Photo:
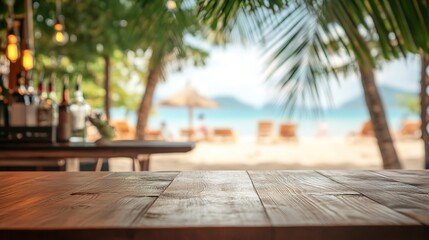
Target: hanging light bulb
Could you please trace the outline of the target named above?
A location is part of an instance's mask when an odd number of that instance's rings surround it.
[[[6,55],[9,60],[14,63],[18,60],[19,56],[19,49],[18,38],[15,34],[12,28],[7,35],[7,40]]]
[[[177,5],[175,1],[173,0],[168,0],[166,4],[167,9],[170,11],[174,11],[177,7]]]
[[[65,29],[63,21],[63,17],[62,15],[58,15],[54,27],[55,32],[54,37],[54,41],[56,44],[61,46],[66,44],[68,41],[69,37],[67,33],[64,29]]]
[[[22,61],[22,65],[25,71],[27,71],[27,78],[28,76],[30,80],[31,78],[31,72],[29,72],[34,66],[34,57],[32,47],[33,43],[31,37],[32,33],[32,28],[29,23],[30,19],[32,16],[28,10],[32,7],[31,3],[32,2],[27,0],[25,4],[25,13],[23,34]]]
[[[67,33],[66,31],[65,33],[64,17],[65,16],[61,15],[61,0],[56,0],[56,16],[57,14],[56,21],[54,27],[55,33],[53,37],[53,39],[56,44],[61,46],[66,44],[68,41],[69,37]]]
[[[22,64],[25,70],[27,71],[31,70],[34,66],[34,58],[33,53],[30,49],[26,48],[28,49],[24,49],[22,53]]]

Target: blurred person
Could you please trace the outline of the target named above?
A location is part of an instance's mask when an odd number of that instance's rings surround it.
[[[160,131],[161,135],[164,140],[168,141],[173,140],[173,135],[169,128],[168,127],[166,122],[164,121],[161,122]]]
[[[205,123],[205,118],[204,114],[200,114],[198,118],[199,120],[199,124],[197,130],[197,134],[201,136],[202,139],[207,139],[209,135],[209,132],[207,127]]]

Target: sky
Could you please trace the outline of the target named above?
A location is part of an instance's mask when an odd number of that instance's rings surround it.
[[[276,96],[275,91],[264,79],[264,62],[261,60],[262,56],[262,50],[256,46],[244,46],[236,44],[232,44],[225,47],[209,47],[210,54],[205,66],[195,67],[192,65],[186,66],[179,72],[174,72],[170,71],[167,75],[167,81],[159,85],[155,94],[157,99],[162,99],[172,95],[184,87],[188,82],[202,94],[209,97],[224,96],[232,96],[245,103],[257,107],[263,106],[266,103],[274,100]],[[376,75],[377,83],[381,86],[390,86],[408,91],[412,91],[417,92],[419,88],[419,75],[420,69],[419,58],[416,56],[410,56],[409,58],[395,61],[389,63],[383,64],[382,68],[376,71]],[[334,106],[339,106],[346,101],[359,95],[362,91],[360,82],[357,76],[351,74],[345,78],[342,76],[339,83],[333,80],[331,86],[332,91],[334,98]]]

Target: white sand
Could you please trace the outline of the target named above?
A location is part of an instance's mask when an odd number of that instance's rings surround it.
[[[328,138],[301,138],[297,141],[274,143],[257,143],[253,138],[241,139],[234,143],[226,142],[199,142],[194,150],[188,153],[162,154],[152,155],[150,170],[156,171],[169,170],[245,170],[249,169],[256,170],[287,169],[381,169],[382,164],[378,148],[374,138]],[[407,169],[421,169],[423,165],[423,144],[421,140],[415,139],[413,140],[397,140],[395,144],[403,166]],[[111,171],[131,171],[131,161],[127,159],[110,159],[109,163]]]

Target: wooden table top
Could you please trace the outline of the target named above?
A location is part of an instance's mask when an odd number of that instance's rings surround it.
[[[185,172],[89,173],[45,172],[22,173],[4,172],[0,174],[0,239],[101,239],[105,240],[136,239],[314,239],[414,239],[429,239],[429,170],[399,171],[199,171]]]
[[[123,141],[114,141],[102,144],[88,143],[60,143],[48,144],[44,143],[36,144],[29,144],[25,143],[21,144],[0,144],[0,159],[27,158],[75,158],[94,157],[99,158],[122,157],[135,157],[139,154],[173,153],[178,152],[187,152],[192,150],[196,145],[192,142],[176,142],[154,141],[121,140]]]

